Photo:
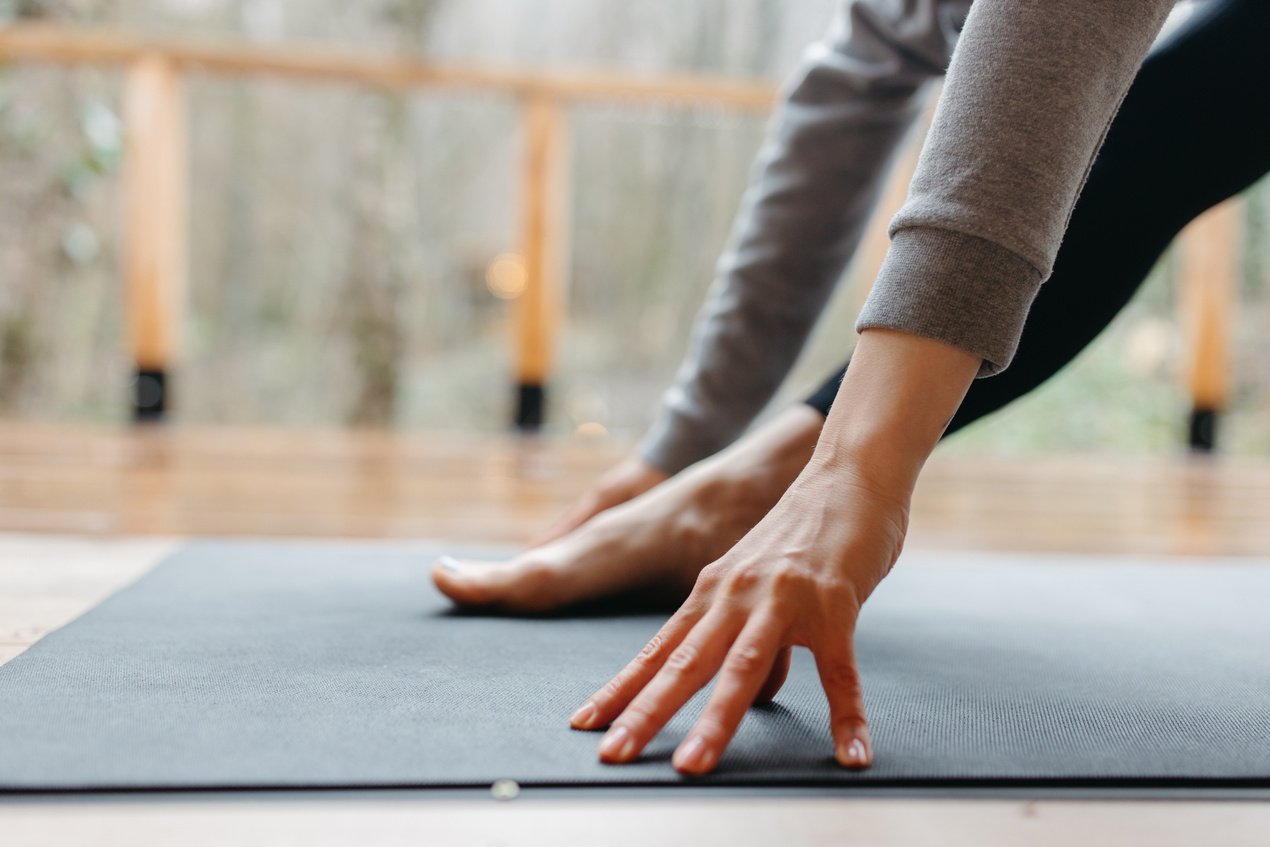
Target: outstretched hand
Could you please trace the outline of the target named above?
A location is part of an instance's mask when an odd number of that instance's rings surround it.
[[[673,755],[674,767],[687,774],[705,774],[715,767],[751,704],[773,698],[788,674],[791,647],[802,646],[811,649],[828,700],[836,760],[845,767],[864,768],[872,762],[872,750],[853,646],[854,627],[862,604],[899,557],[908,520],[908,491],[895,494],[847,469],[812,463],[768,515],[729,552],[702,571],[689,598],[636,657],[574,714],[570,724],[577,729],[609,728],[598,749],[601,760],[612,763],[631,762],[697,691],[718,674],[718,681],[700,719]]]
[[[785,680],[792,646],[811,649],[828,700],[835,759],[846,767],[867,767],[874,758],[852,640],[861,606],[899,558],[908,524],[909,504],[920,470],[981,366],[979,356],[940,341],[883,329],[864,330],[810,462],[773,508],[723,556],[702,571],[688,599],[638,656],[576,712],[570,722],[577,729],[609,728],[598,749],[602,760],[614,763],[631,762],[683,706],[717,674],[719,679],[699,720],[673,756],[675,768],[691,775],[714,769],[752,702],[773,696]]]

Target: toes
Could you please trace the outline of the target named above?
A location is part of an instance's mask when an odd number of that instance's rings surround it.
[[[527,610],[550,605],[550,571],[538,564],[519,558],[499,563],[457,559],[444,555],[434,563],[431,576],[438,589],[457,604],[469,606],[496,606]]]
[[[553,611],[578,602],[613,596],[636,588],[671,585],[685,593],[690,586],[677,586],[679,571],[700,569],[681,567],[669,533],[649,530],[648,516],[638,511],[618,514],[637,500],[595,516],[580,531],[544,546],[529,550],[506,562],[485,562],[442,557],[433,565],[432,577],[438,589],[460,606],[491,606],[513,612],[536,613]]]
[[[466,563],[450,556],[442,556],[433,562],[431,574],[435,586],[444,594],[456,603],[463,605],[478,605],[488,593],[483,583],[475,570],[477,566],[472,563]]]
[[[432,581],[444,595],[462,606],[492,606],[515,612],[544,612],[560,606],[566,599],[560,592],[561,574],[559,568],[527,556],[518,556],[510,561],[481,561],[456,559],[452,556],[441,556],[432,567]]]

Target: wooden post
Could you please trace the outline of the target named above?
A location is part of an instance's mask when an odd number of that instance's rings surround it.
[[[1191,400],[1189,443],[1194,450],[1211,451],[1215,446],[1217,417],[1227,404],[1230,390],[1230,344],[1233,314],[1237,295],[1242,233],[1242,207],[1233,199],[1212,209],[1194,221],[1183,233],[1179,255],[1180,285],[1179,305],[1182,310],[1182,322],[1188,342],[1184,376]]]
[[[125,204],[122,252],[127,341],[136,369],[133,409],[137,420],[159,420],[169,408],[169,371],[178,352],[186,269],[186,139],[182,81],[173,61],[157,54],[145,56],[132,63],[127,74],[125,96],[126,157],[123,177]]]
[[[567,250],[564,217],[566,203],[565,172],[567,136],[566,118],[561,101],[547,94],[532,94],[524,101],[522,121],[524,144],[521,184],[521,252],[526,278],[523,291],[516,299],[514,312],[516,347],[517,400],[514,424],[522,430],[533,431],[541,426],[544,416],[546,383],[551,371],[564,298],[564,282]]]

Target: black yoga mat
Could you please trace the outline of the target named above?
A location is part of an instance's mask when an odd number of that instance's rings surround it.
[[[568,730],[568,714],[637,652],[666,616],[609,608],[542,620],[454,614],[426,577],[435,549],[200,542],[179,552],[148,575],[0,669],[0,790],[473,786],[510,778],[526,785],[699,784],[964,787],[973,786],[1270,786],[1270,568],[1263,564],[1179,564],[1026,557],[939,557],[940,564],[904,560],[867,605],[857,639],[877,753],[874,768],[858,774],[833,765],[825,704],[808,653],[799,652],[789,681],[774,704],[753,708],[715,775],[690,781],[675,774],[668,758],[704,702],[700,695],[633,766],[604,766],[595,761],[596,734]]]

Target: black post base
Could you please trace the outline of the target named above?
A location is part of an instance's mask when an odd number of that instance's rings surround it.
[[[1218,411],[1214,409],[1197,408],[1191,411],[1189,426],[1189,446],[1193,451],[1206,453],[1215,450],[1218,419]]]
[[[166,370],[139,368],[132,384],[133,415],[136,421],[152,422],[162,420],[168,408],[168,383]]]
[[[540,384],[522,383],[517,386],[517,402],[514,420],[515,428],[525,432],[536,432],[541,428],[544,418],[545,396],[545,387]]]

